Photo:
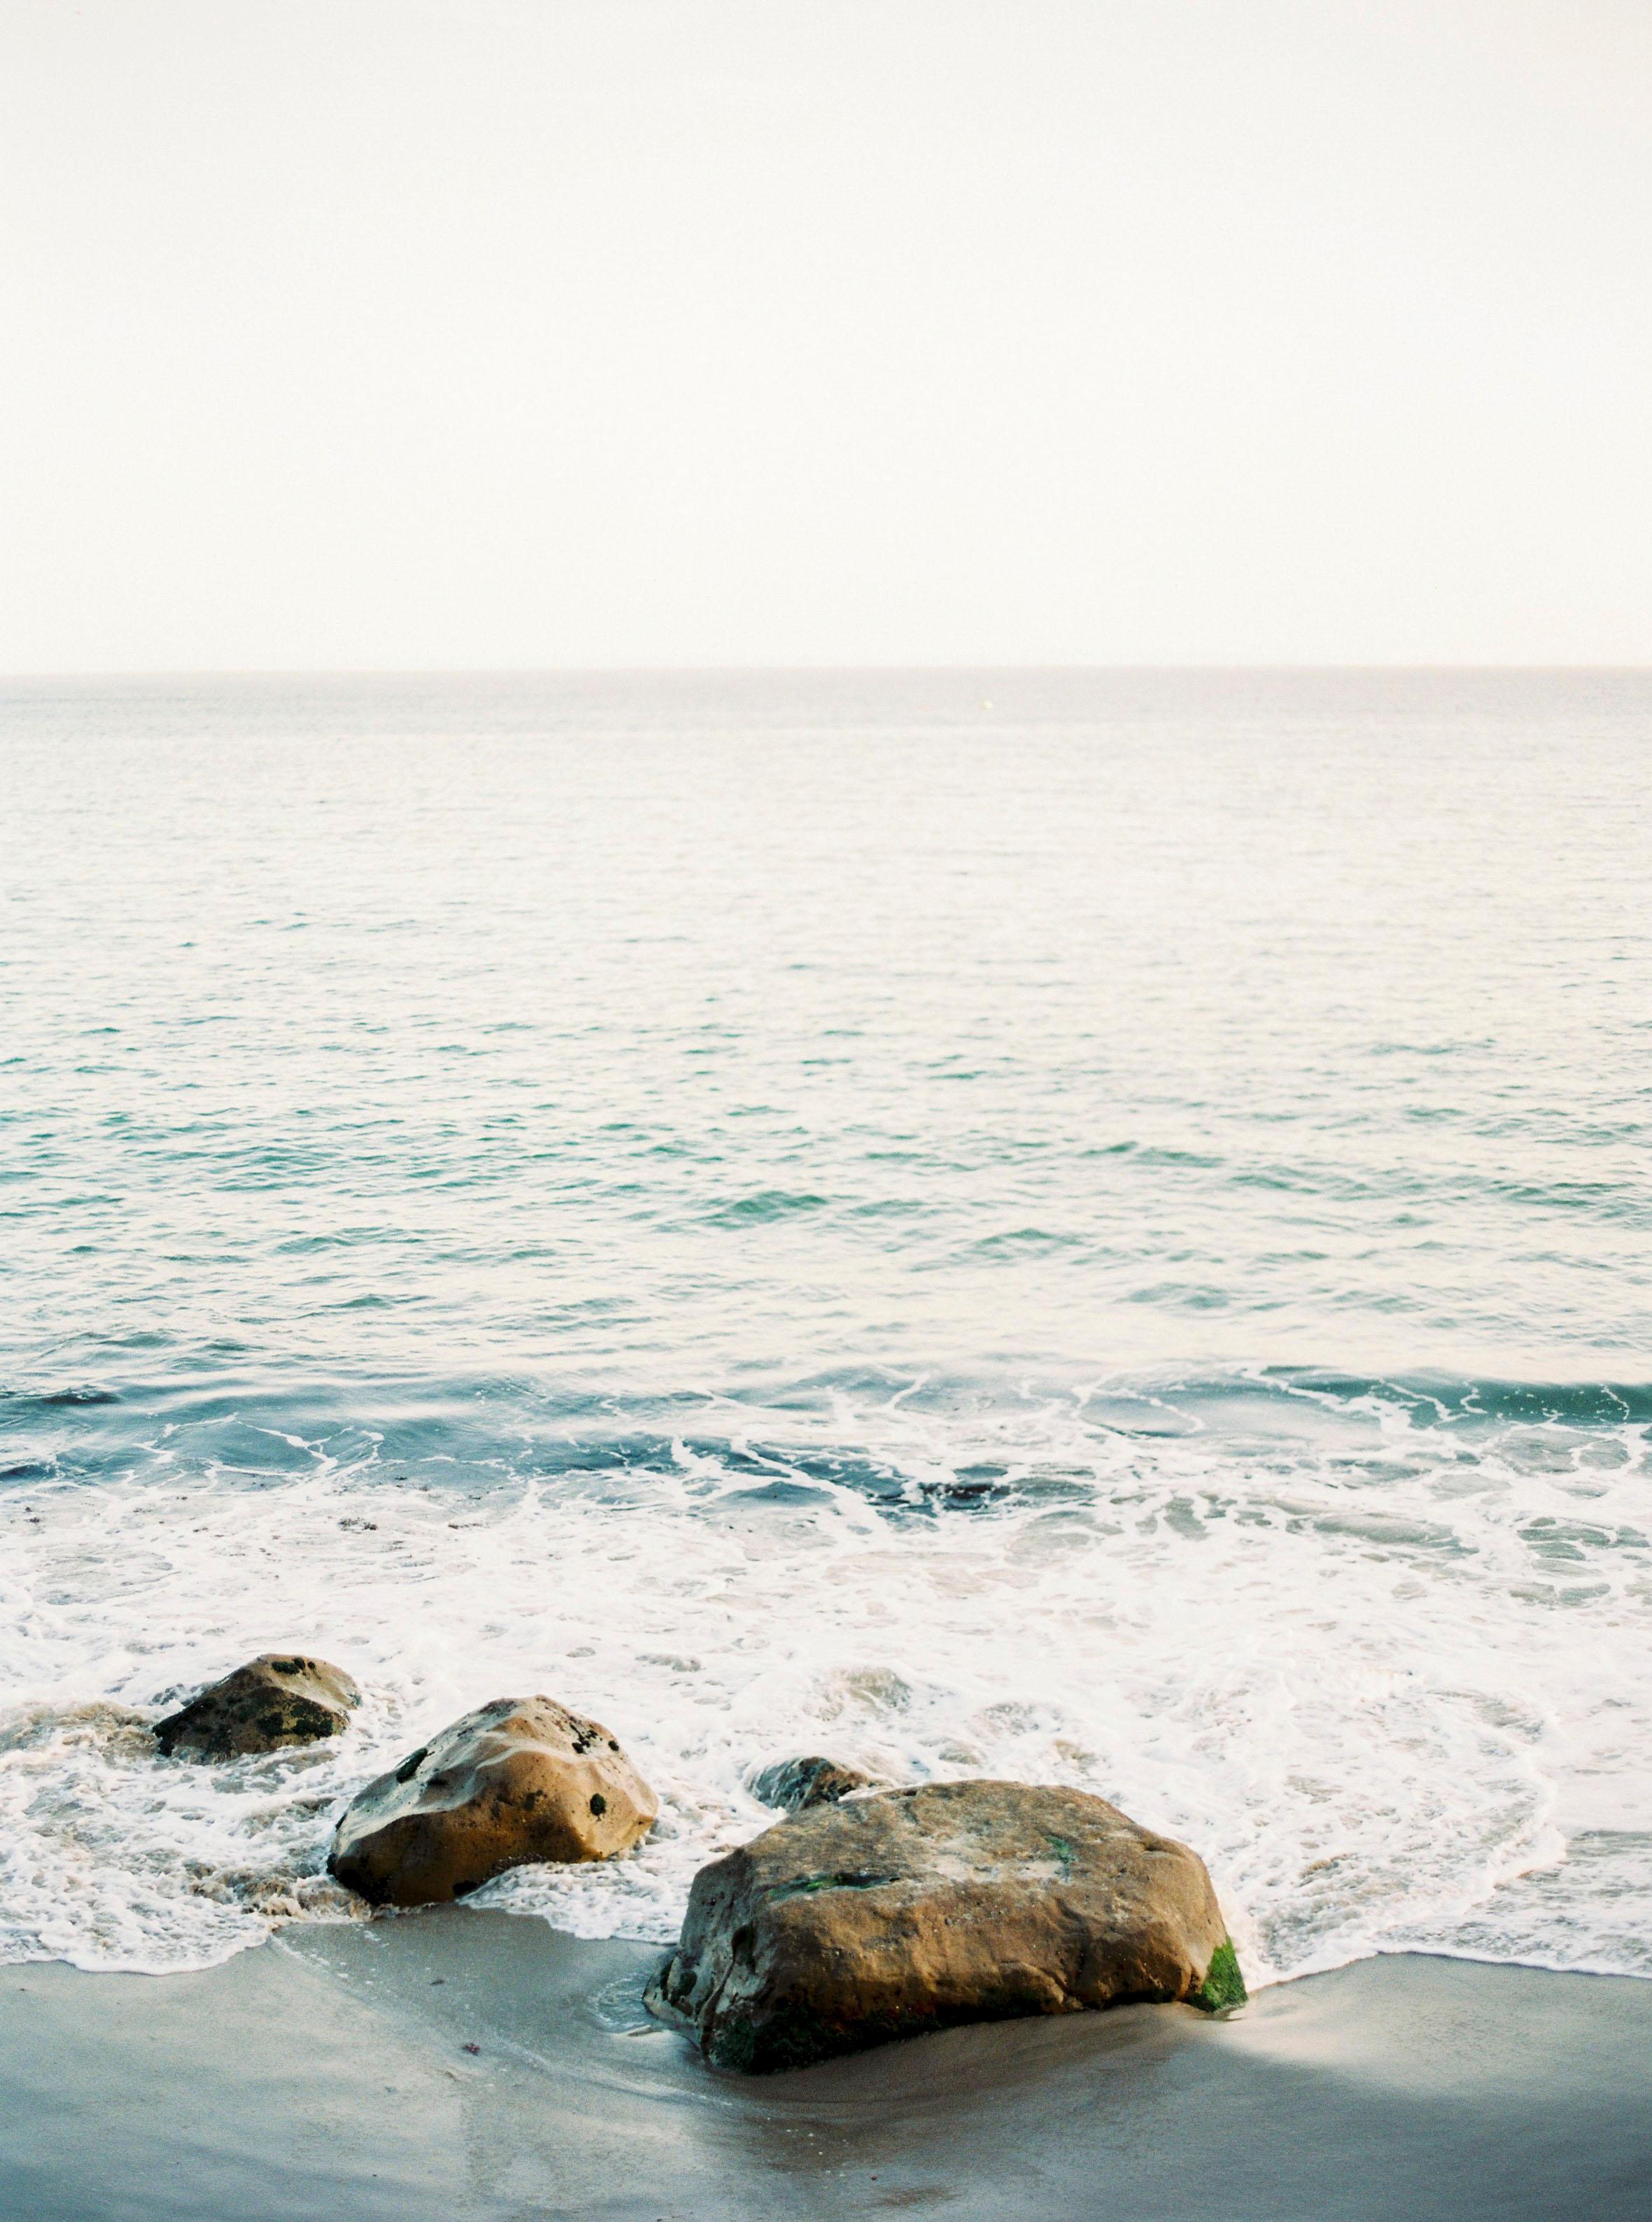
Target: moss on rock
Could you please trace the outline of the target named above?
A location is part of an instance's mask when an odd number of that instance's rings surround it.
[[[1201,1987],[1189,1995],[1188,2003],[1203,2012],[1214,2013],[1246,2002],[1248,1995],[1232,1941],[1226,1937],[1213,1955]]]

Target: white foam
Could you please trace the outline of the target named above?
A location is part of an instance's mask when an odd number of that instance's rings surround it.
[[[1649,1554],[1623,1532],[1644,1481],[1639,1431],[1625,1430],[1617,1466],[1522,1458],[1530,1430],[1512,1430],[1471,1459],[1410,1439],[1378,1491],[1346,1463],[1215,1459],[1199,1438],[1084,1437],[1091,1478],[1052,1501],[893,1520],[848,1487],[812,1484],[776,1505],[744,1461],[681,1448],[675,1472],[634,1477],[616,1502],[594,1482],[507,1481],[480,1497],[330,1465],[262,1485],[226,1476],[40,1489],[5,1508],[8,1584],[0,1614],[0,1955],[150,1970],[210,1964],[293,1918],[337,1918],[349,1905],[323,1874],[332,1819],[354,1789],[462,1710],[495,1696],[543,1690],[609,1724],[663,1795],[660,1828],[637,1855],[604,1867],[521,1870],[483,1895],[588,1936],[673,1936],[695,1867],[766,1822],[741,1785],[763,1760],[819,1748],[895,1779],[973,1773],[1075,1784],[1197,1845],[1209,1863],[1253,1975],[1262,1981],[1405,1944],[1644,1973],[1646,1922],[1626,1915],[1624,1893],[1644,1888],[1652,1716],[1645,1675]],[[349,1668],[367,1693],[361,1717],[337,1744],[219,1767],[158,1760],[144,1729],[167,1700],[261,1648],[309,1648]],[[855,1424],[914,1477],[948,1470],[923,1416],[888,1404]],[[1022,1411],[1009,1431],[1045,1457],[1074,1412],[1071,1403]],[[1579,1553],[1555,1575],[1537,1548]],[[802,1476],[771,1450],[764,1471]]]

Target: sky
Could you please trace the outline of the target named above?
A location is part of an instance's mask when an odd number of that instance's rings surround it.
[[[0,669],[37,671],[787,665],[1652,662],[1652,9],[1644,0],[0,0]]]

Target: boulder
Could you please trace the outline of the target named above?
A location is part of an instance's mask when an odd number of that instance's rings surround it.
[[[361,1701],[361,1692],[349,1675],[325,1661],[301,1654],[273,1652],[256,1658],[204,1689],[185,1706],[155,1724],[152,1732],[164,1754],[219,1761],[311,1742],[339,1734]]]
[[[1246,1995],[1222,1916],[1203,1864],[1188,1847],[1141,1828],[1102,1799],[1074,1791],[988,1780],[937,1784],[808,1808],[699,1871],[679,1944],[649,1988],[654,2011],[692,2027],[713,2065],[757,2073],[782,2069],[962,2022],[1098,2008],[1125,2000],[1184,2001],[1214,2011]]]
[[[529,1862],[591,1862],[622,1853],[645,1835],[657,1816],[658,1801],[606,1729],[541,1697],[498,1700],[463,1717],[359,1792],[339,1823],[328,1861],[332,1875],[375,1904],[416,1905],[462,1897],[511,1867]]]
[[[811,1755],[775,1763],[760,1771],[750,1782],[751,1793],[762,1804],[794,1813],[816,1805],[837,1801],[852,1791],[876,1786],[874,1778],[823,1756]]]

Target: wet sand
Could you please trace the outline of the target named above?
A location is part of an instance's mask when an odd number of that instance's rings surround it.
[[[640,2006],[654,1948],[574,1943],[532,1919],[449,1909],[361,1925],[299,1927],[210,1973],[161,1978],[85,1974],[59,1965],[0,1969],[0,2215],[46,2222],[757,2222],[939,2211],[960,2222],[1090,2216],[1132,2222],[1470,2222],[1473,2217],[1643,2219],[1652,2213],[1652,1985],[1410,1956],[1372,1962],[1268,1992],[1228,2021],[1158,2008],[966,2029],[771,2080],[719,2077]]]

